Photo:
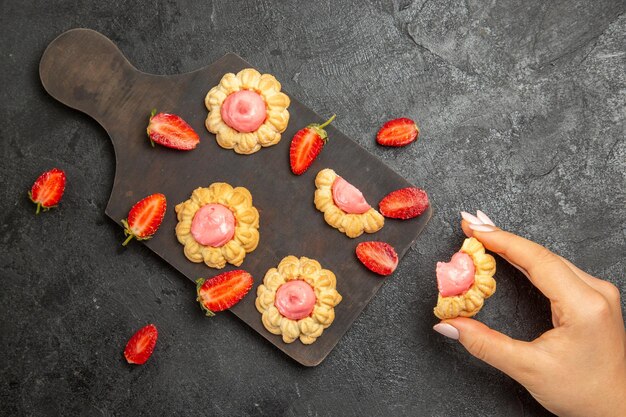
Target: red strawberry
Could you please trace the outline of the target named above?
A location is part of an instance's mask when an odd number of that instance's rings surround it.
[[[222,311],[235,305],[246,295],[253,285],[253,277],[247,272],[243,270],[235,270],[220,274],[212,278],[208,279],[200,278],[196,281],[197,285],[197,299],[207,316],[213,317],[216,312]]]
[[[186,123],[183,119],[176,115],[164,113],[160,113],[156,114],[156,108],[151,113],[150,121],[147,128],[147,132],[153,147],[155,142],[166,147],[182,150],[190,150],[195,148],[199,142],[199,136],[190,125]]]
[[[384,242],[372,241],[359,243],[356,248],[356,254],[360,261],[370,270],[380,275],[388,275],[394,272],[398,263],[398,258],[397,254],[392,246]]]
[[[397,119],[391,120],[385,123],[378,132],[376,140],[377,140],[378,144],[387,146],[398,147],[407,145],[417,139],[419,134],[419,129],[415,122],[407,118],[399,118]]]
[[[379,204],[380,212],[386,217],[400,219],[408,219],[416,217],[422,214],[429,207],[429,202],[427,194],[424,190],[414,187],[409,187],[394,191],[383,198]]]
[[[158,331],[154,324],[149,324],[139,330],[131,337],[126,346],[124,351],[124,355],[128,363],[142,365],[149,359],[153,352],[158,338]]]
[[[127,238],[123,243],[125,247],[133,237],[139,240],[143,240],[150,239],[157,231],[165,215],[167,203],[166,198],[163,194],[157,193],[144,198],[134,205],[130,211],[127,220],[122,220]]]
[[[334,115],[323,124],[311,124],[297,132],[293,137],[290,148],[290,163],[292,172],[296,175],[301,175],[307,170],[320,153],[324,145],[328,140],[328,136],[324,128],[330,124],[335,119],[336,115]]]
[[[52,170],[42,173],[37,179],[29,192],[29,196],[32,202],[37,204],[36,214],[39,214],[42,207],[45,212],[58,204],[63,195],[66,182],[66,177],[64,172],[54,167]]]

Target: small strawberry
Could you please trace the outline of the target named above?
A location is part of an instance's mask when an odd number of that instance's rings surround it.
[[[399,118],[397,119],[391,120],[385,123],[378,132],[376,140],[377,140],[378,144],[386,146],[399,147],[407,145],[417,139],[419,134],[419,129],[415,122],[407,118]]]
[[[66,177],[64,171],[54,168],[52,170],[42,173],[37,179],[29,192],[29,196],[32,202],[37,204],[36,214],[39,214],[41,209],[45,211],[56,206],[62,197],[64,192],[66,181]]]
[[[380,212],[386,217],[400,219],[408,219],[416,217],[422,214],[429,207],[429,202],[427,194],[424,190],[414,187],[409,187],[394,191],[383,198],[379,204]]]
[[[143,240],[150,239],[157,231],[165,215],[167,205],[165,195],[158,193],[144,198],[137,203],[132,207],[126,220],[122,220],[122,224],[125,226],[125,234],[127,237],[122,246],[126,246],[133,237],[139,240]]]
[[[124,355],[128,363],[140,365],[144,364],[151,356],[155,347],[158,337],[158,332],[156,326],[152,324],[149,324],[139,330],[131,337],[126,346],[124,351]]]
[[[197,299],[208,317],[212,317],[217,312],[230,308],[236,304],[246,295],[253,285],[253,277],[247,272],[243,270],[235,270],[220,274],[212,278],[208,279],[200,278],[196,281],[197,285]]]
[[[153,109],[151,115],[149,124],[147,128],[147,132],[153,147],[155,143],[171,148],[181,150],[190,150],[195,148],[199,142],[199,136],[190,125],[186,123],[183,119],[176,115],[164,113],[160,113],[156,114],[156,109]]]
[[[296,175],[301,175],[307,170],[320,153],[324,145],[328,140],[328,136],[324,128],[330,124],[335,119],[336,115],[334,115],[323,124],[311,124],[297,132],[293,137],[290,148],[290,163],[292,172]]]
[[[373,241],[359,243],[356,248],[356,254],[359,260],[370,270],[380,275],[388,275],[394,272],[398,263],[398,258],[397,254],[392,246],[384,242]]]

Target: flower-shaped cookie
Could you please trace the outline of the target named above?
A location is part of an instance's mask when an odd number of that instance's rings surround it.
[[[293,343],[298,337],[303,344],[311,344],[322,334],[324,329],[330,326],[335,317],[334,307],[343,299],[336,289],[336,278],[333,272],[322,268],[320,264],[315,260],[304,257],[287,256],[281,260],[277,268],[271,268],[264,277],[263,284],[258,287],[255,304],[257,309],[262,315],[262,322],[265,328],[273,334],[282,335],[284,343]]]
[[[184,254],[190,261],[199,263],[204,261],[209,267],[222,269],[228,263],[238,266],[242,263],[247,253],[251,252],[256,249],[259,241],[259,214],[257,210],[252,204],[252,197],[249,191],[243,187],[234,188],[226,183],[213,183],[209,187],[194,189],[190,199],[175,206],[178,220],[176,228],[176,235],[180,243],[184,245]]]
[[[236,74],[228,73],[223,76],[219,84],[211,89],[206,96],[205,103],[209,113],[205,123],[207,129],[212,133],[216,134],[216,140],[221,147],[231,149],[240,154],[251,154],[258,151],[262,147],[268,147],[276,144],[280,141],[282,132],[286,129],[289,119],[289,114],[287,107],[291,104],[288,96],[281,92],[281,84],[270,74],[260,74],[256,69],[248,68],[240,71]]]
[[[496,291],[496,282],[493,277],[496,270],[496,265],[494,257],[485,253],[485,249],[481,242],[472,237],[465,240],[460,251],[455,254],[449,263],[437,263],[437,277],[439,289],[438,303],[434,310],[434,314],[441,319],[446,319],[458,317],[473,317],[482,307],[485,299],[491,296]]]
[[[324,213],[324,219],[331,226],[337,229],[351,238],[359,237],[363,232],[372,233],[376,232],[384,226],[384,217],[366,202],[361,192],[330,169],[323,169],[317,175],[315,181],[316,188],[314,202],[317,209]]]

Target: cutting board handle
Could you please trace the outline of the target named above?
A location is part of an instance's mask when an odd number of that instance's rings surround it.
[[[89,29],[79,28],[64,32],[49,44],[42,57],[39,68],[40,78],[45,89],[51,96],[69,106],[88,114],[104,126],[118,121],[136,83],[134,81],[140,73],[132,66],[113,42],[104,35]]]

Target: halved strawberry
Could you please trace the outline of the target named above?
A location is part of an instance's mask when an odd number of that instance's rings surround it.
[[[37,179],[29,192],[29,196],[32,202],[37,204],[36,214],[39,214],[41,209],[45,211],[56,206],[62,197],[64,192],[66,181],[65,173],[61,170],[54,167],[53,169],[42,173]]]
[[[328,140],[328,136],[324,128],[330,124],[335,119],[336,115],[334,115],[323,124],[311,124],[297,132],[293,138],[290,147],[290,163],[292,172],[296,175],[301,175],[307,170],[320,153],[324,145]]]
[[[151,356],[155,347],[158,337],[158,332],[156,326],[152,324],[149,324],[138,330],[129,340],[124,351],[124,356],[129,364],[136,364],[140,365],[145,363]]]
[[[171,148],[181,150],[190,150],[195,148],[199,142],[199,137],[192,127],[188,124],[180,117],[174,114],[160,113],[156,114],[156,109],[152,110],[149,124],[147,128],[147,132],[153,147],[155,143]]]
[[[243,270],[235,270],[220,274],[212,278],[208,279],[200,278],[196,281],[197,285],[197,299],[208,317],[214,316],[216,312],[222,311],[235,305],[246,295],[253,285],[253,277],[247,272]]]
[[[376,140],[380,145],[396,147],[404,146],[416,140],[419,134],[419,128],[413,120],[406,118],[399,118],[397,119],[391,120],[385,123],[378,132]]]
[[[121,220],[125,228],[125,234],[127,237],[122,246],[126,246],[133,237],[139,240],[143,240],[150,239],[157,231],[165,215],[167,205],[166,198],[163,194],[156,193],[142,199],[132,207],[126,220]]]
[[[376,241],[360,242],[356,248],[356,254],[358,258],[367,268],[376,273],[382,275],[388,275],[394,272],[398,264],[398,256],[393,247],[385,242]]]
[[[400,219],[408,219],[416,217],[420,215],[428,208],[429,204],[427,193],[423,190],[416,187],[406,187],[392,192],[383,198],[379,204],[380,212],[386,217]]]

